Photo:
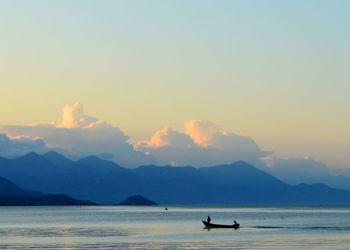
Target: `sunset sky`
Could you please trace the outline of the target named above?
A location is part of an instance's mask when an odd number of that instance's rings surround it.
[[[262,151],[273,151],[278,157],[310,157],[325,162],[330,168],[350,168],[350,14],[350,1],[295,0],[291,1],[227,1],[221,0],[145,1],[22,1],[13,0],[0,2],[0,125],[7,126],[54,122],[59,127],[63,106],[77,102],[84,104],[84,114],[106,121],[130,137],[128,143],[135,143],[150,140],[154,133],[168,126],[183,134],[192,121],[208,121],[223,126],[216,132],[223,136],[229,133],[252,138]],[[185,132],[200,146],[192,132]],[[224,139],[225,143],[220,145],[232,145]]]

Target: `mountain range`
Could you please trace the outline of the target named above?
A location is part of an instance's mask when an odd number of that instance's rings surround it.
[[[236,162],[231,164],[199,168],[188,166],[181,167],[163,166],[141,166],[135,169],[124,168],[113,162],[100,159],[94,156],[90,156],[77,161],[70,160],[55,152],[49,152],[43,155],[39,155],[35,153],[30,153],[15,159],[0,158],[0,176],[12,181],[27,190],[33,190],[44,193],[57,194],[63,193],[80,200],[89,200],[102,204],[115,204],[124,200],[128,197],[137,194],[144,196],[161,204],[243,205],[310,204],[350,204],[350,190],[334,189],[322,184],[311,184],[289,185],[267,173],[243,161]]]
[[[26,190],[20,187],[9,180],[8,180],[0,176],[0,206],[27,206],[50,205],[94,205],[94,203],[87,201],[80,201],[63,194],[45,194],[38,192],[30,190]]]
[[[12,195],[0,195],[0,206],[60,206],[65,205],[63,206],[80,205],[96,205],[95,203],[87,201],[80,201],[66,195],[61,194],[51,195],[53,194],[49,194],[47,195],[36,196]]]
[[[43,195],[42,193],[30,190],[27,190],[23,189],[17,185],[10,181],[2,177],[0,177],[0,196],[14,195],[19,196],[28,196],[35,197]]]

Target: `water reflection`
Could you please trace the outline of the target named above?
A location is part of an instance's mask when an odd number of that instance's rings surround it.
[[[131,235],[135,235],[138,234],[134,231],[129,232],[125,230],[121,231],[115,228],[107,227],[95,227],[97,228],[91,227],[86,228],[72,227],[63,227],[65,228],[58,227],[54,228],[42,227],[31,227],[22,228],[0,227],[0,237],[78,237],[82,236],[86,237],[90,236],[99,237],[123,237]]]

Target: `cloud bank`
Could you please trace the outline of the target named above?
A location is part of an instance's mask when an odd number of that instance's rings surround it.
[[[36,138],[25,136],[19,136],[12,138],[9,137],[5,134],[0,134],[0,155],[4,157],[8,157],[9,158],[25,154],[29,152],[45,153],[49,150],[50,150],[46,145],[44,141],[38,138]]]
[[[216,164],[224,164],[240,160],[244,160],[261,167],[260,158],[269,154],[269,152],[262,151],[256,143],[249,137],[237,135],[224,130],[218,125],[212,122],[199,120],[191,120],[184,123],[184,133],[176,131],[169,127],[164,128],[154,133],[150,140],[138,142],[133,145],[135,149],[147,154],[154,155],[160,165],[181,165],[208,166]]]
[[[132,145],[127,142],[129,137],[118,128],[96,118],[84,115],[83,105],[79,103],[67,105],[63,108],[63,115],[61,123],[53,123],[55,122],[37,124],[26,126],[16,126],[10,125],[4,126],[0,126],[0,132],[5,133],[11,137],[21,136],[41,138],[46,143],[48,147],[60,148],[67,152],[70,156],[82,157],[88,155],[98,155],[103,157],[108,156],[109,159],[115,161],[121,165],[128,167],[135,167],[139,165],[155,163],[153,157],[134,150]]]
[[[0,156],[16,156],[33,151],[39,153],[47,151],[52,148],[72,158],[77,158],[89,155],[96,155],[105,159],[112,160],[125,167],[136,167],[140,165],[154,164],[165,165],[181,165],[206,166],[229,163],[240,160],[244,160],[253,164],[258,167],[264,166],[259,158],[267,156],[269,152],[262,151],[252,138],[235,134],[225,130],[213,122],[198,120],[189,120],[184,123],[184,132],[175,131],[170,127],[166,127],[156,132],[149,140],[137,142],[133,145],[128,143],[129,137],[120,129],[95,117],[85,115],[83,105],[79,103],[64,106],[61,122],[53,122],[41,123],[24,126],[5,125],[0,127],[0,133],[7,134],[2,136]]]

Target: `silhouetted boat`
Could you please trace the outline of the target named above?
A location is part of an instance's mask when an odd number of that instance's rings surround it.
[[[227,225],[213,224],[206,221],[203,221],[202,219],[202,221],[205,226],[205,228],[209,229],[212,228],[231,228],[238,229],[240,226],[240,224]]]

